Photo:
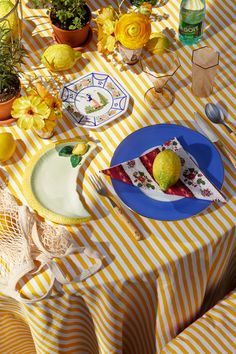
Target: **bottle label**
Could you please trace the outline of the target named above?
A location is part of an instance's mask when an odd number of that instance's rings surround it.
[[[197,24],[190,24],[183,21],[179,29],[179,33],[184,36],[188,35],[196,37],[201,36],[202,30],[202,22],[201,22]]]

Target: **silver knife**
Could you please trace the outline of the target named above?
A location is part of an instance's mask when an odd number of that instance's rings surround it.
[[[194,113],[194,119],[197,124],[200,128],[202,133],[213,143],[217,146],[217,148],[221,150],[221,152],[225,154],[233,165],[235,169],[236,167],[236,160],[228,149],[223,144],[220,140],[219,138],[201,116],[199,113],[195,112]]]

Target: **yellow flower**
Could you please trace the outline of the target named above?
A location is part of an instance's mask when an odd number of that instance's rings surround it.
[[[106,7],[108,8],[103,8],[101,13],[99,14],[95,20],[96,23],[97,21],[97,24],[101,24],[102,25],[108,20],[113,20],[114,16],[114,11],[112,7]]]
[[[104,26],[100,26],[99,24],[98,31],[98,39],[97,48],[99,52],[104,54],[108,51],[109,52],[113,52],[115,47],[116,41],[114,36],[113,33],[109,34],[105,33],[104,30]],[[106,31],[109,32],[109,31],[110,30]]]
[[[13,118],[17,119],[17,124],[19,128],[26,129],[34,128],[38,129],[42,129],[45,124],[44,120],[48,118],[50,114],[50,109],[44,101],[39,96],[35,96],[29,95],[31,96],[23,96],[16,99],[13,103],[12,110],[11,114]]]
[[[152,5],[150,3],[146,2],[145,2],[139,7],[139,11],[142,15],[143,14],[147,16],[150,16],[152,12]]]
[[[106,48],[109,52],[113,52],[115,47],[116,41],[115,37],[110,35],[110,36],[107,37],[105,45],[104,44],[105,50]]]
[[[114,51],[116,41],[114,36],[114,32],[116,23],[115,18],[115,12],[113,8],[111,7],[107,7],[102,9],[102,11],[100,11],[99,9],[97,18],[93,21],[95,21],[97,25],[98,39],[97,48],[99,52],[103,54],[107,54]]]
[[[122,15],[118,21],[115,28],[115,34],[116,40],[120,42],[124,47],[131,49],[137,49],[142,47],[146,44],[149,39],[151,32],[151,26],[149,18],[142,14],[133,12],[126,14]]]
[[[34,87],[30,87],[27,91],[27,93],[28,95],[39,96],[43,99],[49,96],[52,96],[48,91],[41,83],[36,83]]]
[[[98,29],[98,32],[97,30],[98,35],[97,33],[98,38],[98,42],[102,40],[104,37],[104,35],[103,26],[99,24],[97,25]]]
[[[61,113],[62,104],[61,100],[57,98],[52,96],[49,96],[45,98],[45,102],[50,109],[50,114],[48,118],[47,119],[52,121],[58,119],[62,117],[62,111]]]
[[[112,35],[110,34],[114,33],[115,26],[115,22],[111,20],[108,19],[104,24],[103,27],[103,32],[107,35]]]

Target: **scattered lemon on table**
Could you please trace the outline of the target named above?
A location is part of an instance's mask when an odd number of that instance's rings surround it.
[[[149,41],[148,41],[146,46],[147,50],[154,54],[159,54],[163,53],[165,49],[168,49],[171,43],[167,36],[165,35],[161,32],[153,32],[150,37]]]
[[[42,64],[47,68],[50,70],[55,71],[61,71],[71,69],[74,65],[78,59],[82,57],[82,53],[79,51],[74,50],[73,48],[68,45],[64,44],[55,44],[50,46],[46,49],[42,55],[41,60]]]
[[[15,151],[16,147],[16,143],[14,138],[12,134],[7,132],[3,132],[5,133],[0,133],[0,161],[3,162],[11,158]]]
[[[154,160],[153,165],[153,175],[161,190],[165,191],[170,187],[176,183],[179,179],[181,175],[181,162],[179,156],[173,151],[169,149],[166,149],[158,154]]]
[[[8,30],[12,30],[13,34],[13,37],[16,33],[17,29],[17,19],[15,11],[13,11],[9,16],[1,22],[1,28]],[[11,1],[7,0],[0,0],[0,18],[2,18],[8,14],[14,7],[14,5]],[[6,39],[8,36],[8,34],[6,34]]]

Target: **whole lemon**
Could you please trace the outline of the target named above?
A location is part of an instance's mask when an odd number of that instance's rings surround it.
[[[1,22],[1,28],[12,31],[13,37],[15,37],[17,30],[17,17],[15,11],[9,15],[8,17]],[[13,9],[14,5],[11,1],[7,0],[1,0],[0,3],[0,18],[2,18],[5,16]],[[6,37],[7,39],[9,35],[10,35],[10,33],[8,34],[7,32]]]
[[[146,46],[147,50],[154,54],[160,54],[163,52],[169,47],[171,43],[167,36],[165,35],[161,32],[153,32],[151,35],[149,40]]]
[[[11,158],[15,151],[16,147],[16,143],[12,134],[7,132],[3,132],[5,133],[0,133],[0,161],[3,162]]]
[[[165,191],[170,187],[176,183],[179,179],[181,175],[181,162],[179,156],[173,151],[169,149],[166,149],[158,154],[154,160],[153,165],[153,175],[161,190]]]
[[[74,50],[73,48],[66,44],[55,44],[50,46],[46,49],[42,55],[41,60],[41,61],[45,66],[47,68],[52,71],[60,71],[67,70],[73,67],[76,61],[82,56],[81,52]]]

